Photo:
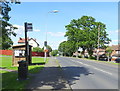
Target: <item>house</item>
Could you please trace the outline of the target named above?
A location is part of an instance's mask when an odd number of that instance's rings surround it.
[[[106,50],[104,49],[97,49],[93,50],[93,55],[95,56],[100,55],[98,56],[105,54],[106,52]]]
[[[39,47],[39,45],[36,40],[36,39],[31,38],[27,38],[28,44],[32,46],[33,47]],[[18,41],[18,44],[25,44],[25,38],[21,38],[21,36]]]
[[[112,51],[111,56],[120,56],[120,44],[118,45],[112,45],[111,47]]]

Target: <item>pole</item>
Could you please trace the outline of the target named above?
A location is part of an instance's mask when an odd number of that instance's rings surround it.
[[[44,62],[46,62],[46,56],[47,58],[46,53],[44,50],[44,57]],[[44,49],[45,51],[46,50],[46,46],[44,46]]]
[[[27,45],[28,45],[27,40],[27,22],[24,23],[25,29],[25,55],[27,63],[28,65],[28,56]]]
[[[100,29],[98,25],[98,45],[97,56],[97,60],[99,60],[99,42],[100,30],[99,32]]]

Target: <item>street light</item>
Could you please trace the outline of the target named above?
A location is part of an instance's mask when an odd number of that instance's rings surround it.
[[[46,24],[46,41],[44,43],[44,53],[45,57],[44,58],[44,62],[46,62],[47,54],[46,55],[47,45],[47,22]],[[47,12],[49,13],[58,13],[60,11],[56,10],[52,10],[52,11]]]

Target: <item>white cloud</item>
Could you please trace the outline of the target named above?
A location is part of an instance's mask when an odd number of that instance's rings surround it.
[[[111,34],[115,33],[119,33],[120,31],[120,30],[112,30],[110,31],[107,32]]]
[[[33,31],[37,32],[41,31],[39,29],[34,29]]]
[[[22,35],[24,32],[24,26],[18,25],[14,25],[12,26],[19,28],[14,31],[14,32],[19,35]]]
[[[16,25],[16,24],[12,26],[19,28],[15,30],[15,34],[16,32],[19,36],[20,35],[24,34],[24,26],[20,25]],[[37,32],[41,31],[38,29],[33,29],[33,31]]]
[[[120,42],[120,40],[114,40],[112,40],[109,45],[117,45],[118,43],[118,41]]]
[[[60,37],[65,35],[65,32],[48,32],[48,34],[52,35],[50,36]]]

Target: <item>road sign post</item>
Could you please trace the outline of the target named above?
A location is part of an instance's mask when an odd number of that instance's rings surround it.
[[[47,47],[47,41],[44,41],[44,62],[46,62],[47,56],[47,50],[48,52]]]
[[[27,32],[32,31],[33,31],[32,23],[28,23],[26,22],[24,23],[25,29],[25,54],[27,63],[28,65],[28,45],[27,36]]]

